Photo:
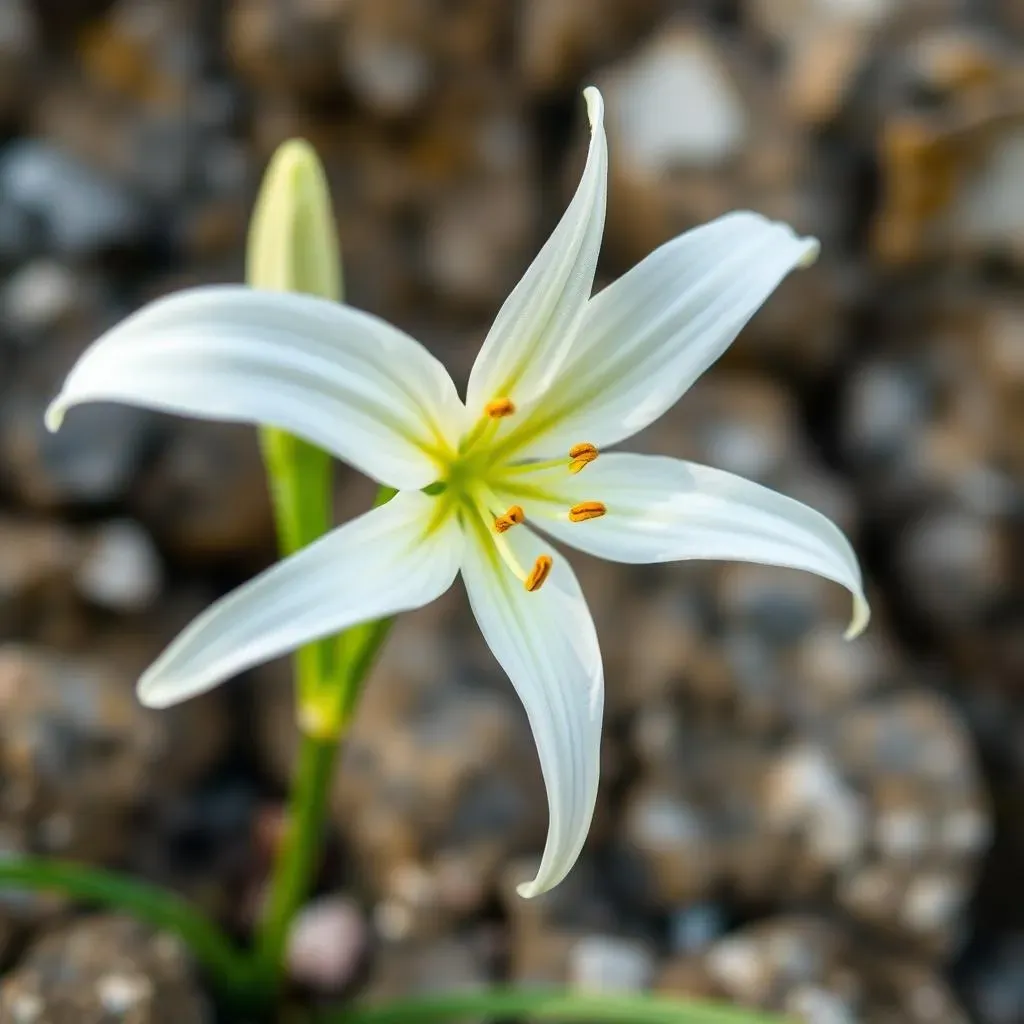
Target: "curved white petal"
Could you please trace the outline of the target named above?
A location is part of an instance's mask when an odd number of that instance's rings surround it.
[[[210,286],[179,292],[147,306],[100,337],[75,364],[47,415],[48,424],[56,430],[66,409],[81,402],[109,400],[205,418],[265,424],[296,434],[341,458],[380,481],[398,488],[418,488],[433,482],[439,473],[431,451],[456,443],[463,427],[464,410],[445,368],[416,341],[372,315],[342,305],[304,295],[267,292],[237,286]]]
[[[142,676],[137,687],[140,700],[150,707],[166,707],[208,690],[241,671],[324,636],[331,635],[359,623],[374,620],[425,605],[444,593],[454,581],[462,554],[464,535],[453,516],[430,528],[436,501],[420,492],[400,492],[386,504],[368,512],[280,562],[211,606],[185,629]]]
[[[603,122],[603,101],[597,88],[589,87],[584,91],[592,133],[586,166],[579,187],[557,227],[498,313],[473,366],[467,389],[467,407],[471,416],[479,415],[487,402],[500,397],[511,397],[517,405],[528,401],[547,386],[568,352],[591,292],[603,232],[607,187],[607,147]]]
[[[540,867],[534,880],[519,887],[520,895],[528,897],[547,891],[563,879],[575,862],[589,831],[598,789],[603,700],[603,668],[594,624],[576,579],[565,558],[555,554],[552,572],[541,588],[530,593],[497,556],[490,538],[468,538],[462,568],[470,602],[486,641],[511,680],[525,706],[537,746],[549,802],[549,831]],[[522,566],[528,570],[539,554],[549,551],[537,536],[521,525],[505,535]]]
[[[589,302],[571,353],[548,392],[520,428],[533,438],[525,452],[559,452],[580,441],[609,446],[634,434],[662,415],[722,353],[791,269],[813,262],[818,250],[817,240],[797,237],[789,227],[750,212],[735,212],[682,235],[662,246]]]
[[[852,639],[866,627],[869,617],[858,560],[843,532],[824,515],[793,499],[734,474],[693,463],[660,456],[607,453],[574,476],[559,470],[526,476],[527,486],[541,486],[546,494],[531,490],[527,496],[505,495],[523,504],[528,518],[561,541],[602,558],[626,563],[648,563],[691,559],[744,561],[802,569],[839,583],[852,593],[855,605],[847,636]],[[601,501],[608,509],[603,517],[572,523],[566,511],[574,504],[589,500]]]

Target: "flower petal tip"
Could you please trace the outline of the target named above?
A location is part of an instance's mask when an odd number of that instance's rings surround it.
[[[59,398],[51,402],[44,414],[44,423],[48,431],[52,433],[58,432],[62,425],[67,407]]]
[[[583,91],[583,95],[587,105],[587,110],[589,122],[592,130],[596,129],[603,121],[604,109],[603,98],[598,88],[594,86],[588,86]]]
[[[136,695],[140,703],[147,708],[158,710],[167,708],[179,702],[179,698],[174,697],[174,687],[168,687],[165,681],[155,679],[148,673],[144,673],[136,685]]]
[[[287,140],[279,146],[274,156],[275,161],[279,161],[283,169],[293,172],[305,170],[309,165],[317,166],[318,158],[314,147],[305,139],[296,137]]]
[[[519,896],[524,899],[531,899],[539,895],[544,891],[537,886],[535,881],[519,883],[516,887],[516,891]]]
[[[844,639],[850,641],[862,634],[869,624],[871,614],[869,605],[863,596],[855,593],[854,597],[853,612],[850,624],[844,634]]]
[[[804,251],[798,262],[798,267],[805,268],[812,266],[817,260],[820,253],[821,247],[819,240],[813,237],[806,237],[801,239]]]

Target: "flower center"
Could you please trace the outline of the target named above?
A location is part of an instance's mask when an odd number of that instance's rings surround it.
[[[539,590],[552,573],[553,559],[550,554],[540,554],[529,569],[516,553],[521,547],[505,534],[527,521],[529,505],[536,500],[548,506],[565,501],[559,482],[567,479],[560,474],[578,474],[599,457],[598,447],[590,442],[575,443],[562,458],[546,460],[532,459],[510,460],[496,441],[500,422],[516,414],[515,402],[506,397],[498,397],[487,403],[479,420],[463,437],[457,452],[448,459],[437,487],[442,503],[439,509],[439,516],[454,514],[494,553],[496,564],[501,562],[519,579],[528,593]],[[566,516],[571,523],[580,523],[604,516],[608,509],[599,499],[567,504]],[[498,494],[510,495],[516,503],[500,502]]]

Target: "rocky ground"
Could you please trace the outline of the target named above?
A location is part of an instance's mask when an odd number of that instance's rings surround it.
[[[132,696],[136,673],[194,612],[273,558],[273,531],[253,432],[108,406],[75,410],[60,435],[46,435],[41,412],[77,353],[100,331],[147,299],[187,283],[240,279],[247,208],[273,146],[293,134],[313,140],[329,168],[343,242],[348,298],[419,335],[464,378],[490,317],[559,215],[582,161],[582,84],[601,84],[608,104],[612,187],[601,277],[608,281],[676,232],[739,205],[784,218],[824,241],[820,264],[786,283],[719,366],[639,443],[748,474],[820,508],[846,527],[865,561],[875,621],[855,645],[840,640],[848,605],[839,588],[800,574],[728,564],[634,569],[577,561],[601,631],[609,685],[605,775],[592,840],[569,881],[530,904],[513,894],[543,842],[547,811],[525,715],[473,627],[461,592],[401,621],[369,687],[336,781],[331,842],[317,897],[300,918],[290,958],[294,983],[315,995],[390,995],[511,981],[711,995],[793,1013],[811,1024],[1016,1024],[1024,995],[1024,290],[1024,2],[992,0],[2,0],[0,22],[0,834],[1,847],[116,865],[189,894],[241,935],[252,922],[281,823],[281,796],[295,742],[284,663],[167,713],[144,711]],[[0,905],[0,1020],[26,1024],[198,1024],[214,1019],[209,998],[178,945],[116,916],[84,914],[55,899],[4,892]],[[373,488],[338,470],[339,519],[369,506]]]

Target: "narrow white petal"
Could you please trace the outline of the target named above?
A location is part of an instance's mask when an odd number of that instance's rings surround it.
[[[589,302],[572,353],[551,388],[522,429],[540,433],[526,450],[558,452],[579,441],[608,446],[631,436],[661,416],[725,350],[791,269],[813,262],[819,248],[816,240],[797,237],[788,226],[749,212],[735,212],[680,236],[664,245]]]
[[[240,672],[321,637],[336,633],[358,623],[374,620],[425,605],[444,593],[452,584],[462,556],[463,534],[453,516],[428,532],[436,501],[420,492],[400,492],[386,504],[363,515],[274,566],[212,605],[186,628],[142,676],[137,687],[141,702],[152,707],[165,707],[204,692]]]
[[[520,895],[530,897],[548,890],[564,878],[577,859],[590,827],[598,789],[603,700],[603,670],[595,627],[577,581],[565,558],[555,554],[553,570],[542,587],[531,594],[499,559],[488,539],[467,540],[462,570],[473,611],[486,640],[523,701],[535,738],[549,802],[549,832],[540,867],[534,880],[519,887]],[[505,535],[523,567],[528,569],[545,549],[540,539],[521,525]]]
[[[109,400],[204,418],[266,424],[296,434],[349,462],[372,477],[397,488],[419,488],[437,479],[437,465],[429,452],[456,443],[463,426],[463,409],[445,368],[416,341],[372,315],[342,305],[304,295],[265,292],[238,286],[212,286],[179,292],[147,306],[100,337],[76,363],[47,414],[48,424],[56,430],[67,408],[83,402]]]
[[[517,405],[528,402],[547,386],[568,353],[592,289],[604,225],[607,188],[607,147],[603,121],[603,101],[596,87],[584,91],[592,133],[586,166],[580,184],[561,221],[500,310],[474,364],[468,385],[467,407],[471,416],[478,416],[487,402],[498,397],[511,397]]]
[[[530,519],[563,542],[603,558],[626,563],[649,563],[691,559],[743,561],[801,569],[834,581],[850,591],[855,603],[847,636],[853,638],[867,626],[869,613],[856,556],[843,532],[825,516],[807,506],[752,481],[721,470],[666,457],[611,453],[602,456],[577,475],[548,471],[529,481],[543,484],[548,496],[540,498],[519,497]],[[608,510],[603,517],[575,523],[568,520],[567,508],[586,499],[603,502]]]

